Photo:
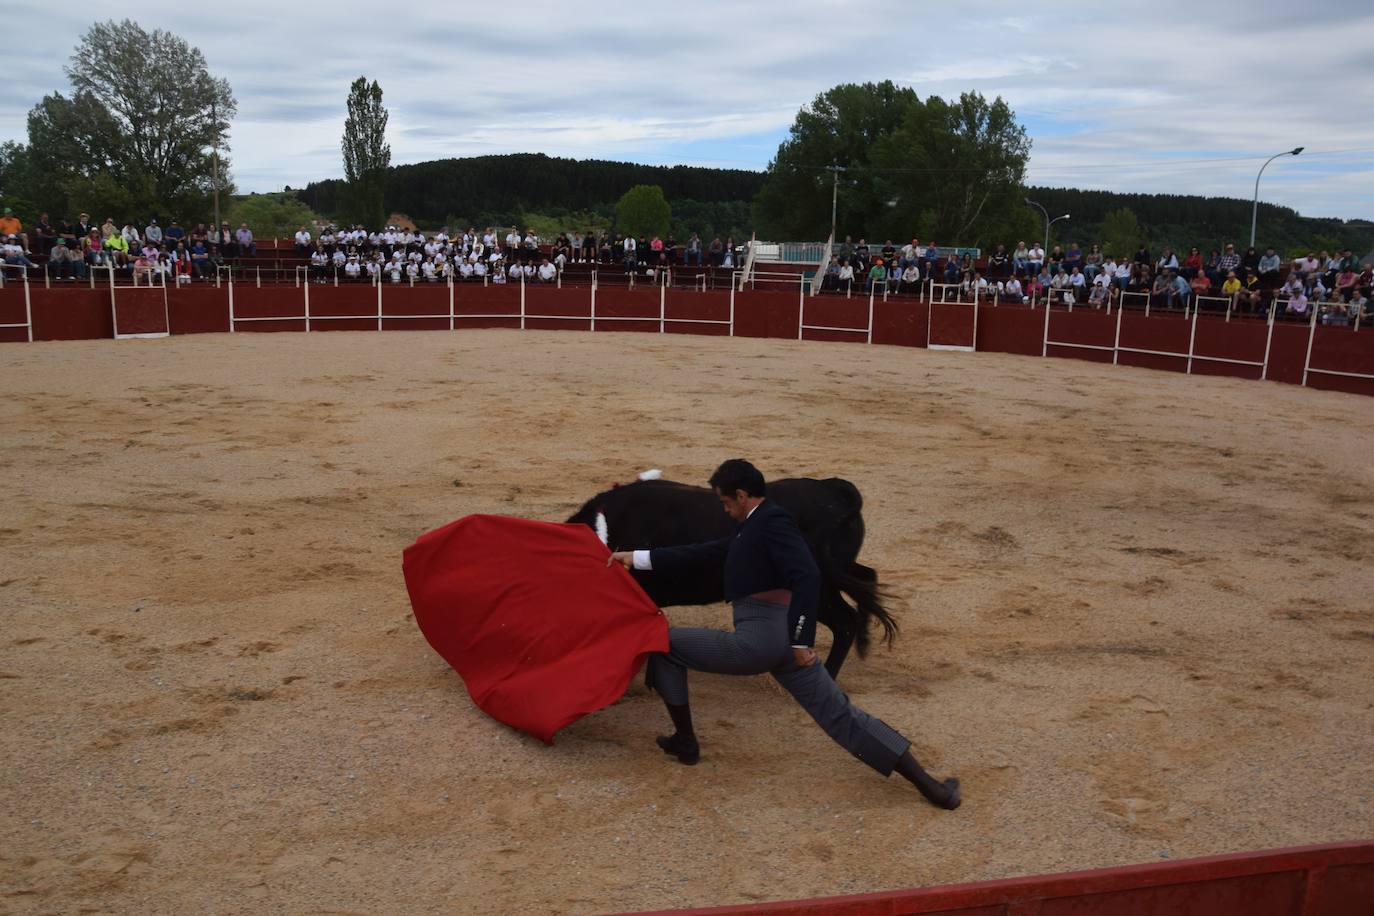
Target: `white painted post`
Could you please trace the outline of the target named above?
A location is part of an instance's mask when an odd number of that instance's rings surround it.
[[[975,295],[973,318],[973,327],[972,346],[975,352],[977,348],[977,336],[978,320],[979,304],[977,296]]]
[[[1266,380],[1267,376],[1267,369],[1270,353],[1275,322],[1274,318],[1276,310],[1275,306],[1276,302],[1271,305],[1268,317],[1268,329],[1262,367],[1261,380]]]
[[[1117,319],[1113,349],[1113,365],[1117,365],[1119,356],[1121,329],[1124,309],[1121,303],[1118,303],[1117,314]]]
[[[377,328],[379,332],[383,329],[383,322],[382,287],[378,284],[376,288],[377,306]]]
[[[591,305],[590,309],[591,319],[591,330],[595,332],[596,320],[596,302],[597,280],[596,270],[592,270],[590,297]]]
[[[666,317],[666,285],[660,285],[660,303],[659,330],[660,334],[665,333]]]
[[[256,284],[257,288],[261,288],[261,270],[260,266],[255,266],[256,278]]]
[[[735,327],[735,293],[734,284],[732,283],[730,288],[729,311],[729,336],[733,338]]]
[[[310,291],[308,282],[304,287],[305,318],[306,320],[306,332],[309,333],[311,329]],[[231,274],[230,281],[231,302],[232,298],[233,283]]]
[[[447,278],[448,292],[448,305],[449,331],[455,330],[455,292],[452,274]]]
[[[1045,315],[1042,348],[1042,357],[1046,357],[1048,348],[1048,334],[1050,319],[1050,314],[1052,310],[1050,306],[1051,300],[1048,296],[1045,305]]]
[[[26,314],[27,334],[28,342],[33,342],[34,337],[33,332],[33,325],[30,287],[26,271],[23,279],[24,287]]]
[[[868,322],[866,339],[866,343],[871,345],[873,341],[874,313],[874,302],[872,297],[870,297],[868,316]]]
[[[231,274],[228,286],[229,320],[229,333],[235,333],[235,319],[234,296],[233,283]],[[307,317],[308,315],[308,284],[307,286]],[[308,329],[308,318],[307,320],[307,331]]]
[[[1192,317],[1189,348],[1185,374],[1191,374],[1191,369],[1193,362],[1193,357],[1195,350],[1195,341],[1197,325],[1197,309],[1193,308]]]
[[[1307,382],[1317,322],[1318,308],[1313,305],[1309,329],[1309,338],[1307,346],[1302,380],[1301,384],[1305,387]]]
[[[804,290],[804,283],[799,285],[798,327],[797,340],[803,339],[804,317],[804,305],[805,301]]]
[[[524,275],[522,271],[520,282],[520,328],[522,331],[526,329],[526,295]]]

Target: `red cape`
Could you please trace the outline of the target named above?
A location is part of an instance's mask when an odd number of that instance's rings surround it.
[[[607,568],[608,550],[585,525],[548,523],[501,516],[471,515],[425,534],[404,552],[403,570],[416,621],[429,643],[462,677],[475,704],[492,717],[551,744],[557,730],[621,697],[650,652],[668,651],[668,623],[664,616],[619,563]]]

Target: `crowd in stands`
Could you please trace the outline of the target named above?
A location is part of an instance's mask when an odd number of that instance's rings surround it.
[[[695,232],[683,245],[672,236],[643,238],[591,232],[562,233],[547,243],[531,230],[485,228],[480,234],[474,227],[451,235],[446,227],[431,235],[390,226],[380,231],[358,226],[343,228],[324,226],[316,237],[308,226],[301,226],[294,237],[297,254],[309,259],[311,276],[314,281],[424,282],[428,281],[555,282],[568,264],[615,265],[629,271],[656,271],[679,266],[731,268],[738,263],[739,253],[732,238],[705,243]]]
[[[977,263],[970,255],[941,257],[939,246],[914,238],[899,247],[890,240],[877,247],[845,237],[823,272],[824,289],[918,295],[926,282],[934,282],[965,300],[1030,303],[1045,300],[1098,308],[1114,306],[1128,297],[1164,309],[1190,305],[1264,316],[1277,304],[1281,315],[1306,320],[1315,310],[1325,323],[1342,324],[1371,317],[1374,280],[1351,250],[1312,252],[1285,264],[1274,249],[1237,251],[1232,243],[1206,253],[1195,247],[1182,256],[1167,246],[1157,256],[1143,246],[1129,257],[1114,257],[1095,244],[1085,251],[1073,242],[1046,251],[1037,243],[1018,242],[1010,252],[1002,245]],[[641,238],[603,232],[563,233],[546,243],[529,229],[424,233],[396,228],[299,227],[294,246],[316,282],[556,282],[566,265],[579,263],[653,272],[674,267],[734,268],[742,265],[744,249],[731,238],[704,241],[695,233],[683,244],[672,236]],[[164,228],[153,218],[140,231],[132,221],[94,223],[88,213],[53,223],[46,212],[27,230],[7,207],[0,218],[0,252],[9,271],[45,271],[51,281],[77,281],[94,271],[115,271],[139,279],[185,283],[216,278],[218,269],[232,259],[257,256],[256,240],[248,226],[196,224],[189,232],[174,219]]]
[[[112,217],[97,225],[86,212],[79,214],[76,220],[52,222],[45,212],[28,232],[7,207],[0,222],[0,238],[3,242],[4,264],[24,271],[45,271],[51,281],[81,281],[93,272],[111,271],[153,281],[156,277],[182,283],[198,279],[214,279],[216,268],[228,258],[257,255],[256,241],[246,222],[234,231],[226,221],[217,228],[200,223],[188,231],[173,219],[164,229],[154,217],[140,230],[131,220],[119,225]]]
[[[1374,279],[1351,250],[1313,252],[1285,264],[1272,246],[1261,253],[1252,246],[1241,255],[1231,243],[1205,254],[1195,246],[1182,256],[1167,246],[1156,257],[1144,245],[1129,257],[1115,258],[1094,244],[1086,251],[1073,242],[1046,251],[1037,243],[1018,242],[1011,253],[1001,244],[980,264],[969,255],[940,257],[938,246],[915,239],[899,247],[889,240],[875,251],[861,238],[856,244],[847,236],[825,268],[822,287],[829,290],[918,294],[924,281],[956,289],[959,299],[1025,303],[1045,301],[1101,308],[1119,304],[1125,296],[1163,308],[1182,308],[1196,301],[1203,308],[1266,316],[1276,302],[1282,316],[1307,320],[1316,309],[1325,324],[1344,324],[1371,318]]]

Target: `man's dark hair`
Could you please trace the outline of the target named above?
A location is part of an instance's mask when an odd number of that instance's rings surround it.
[[[764,497],[766,492],[766,484],[762,473],[747,460],[735,458],[724,461],[713,474],[709,481],[710,486],[724,494],[733,495],[736,491],[741,490],[754,497]]]

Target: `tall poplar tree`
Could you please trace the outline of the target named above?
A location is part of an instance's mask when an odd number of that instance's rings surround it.
[[[369,85],[364,75],[352,83],[347,101],[347,116],[342,141],[345,177],[349,188],[349,210],[354,220],[372,229],[380,228],[386,217],[384,202],[387,172],[392,152],[384,137],[389,115],[382,103],[382,90],[376,80]]]

